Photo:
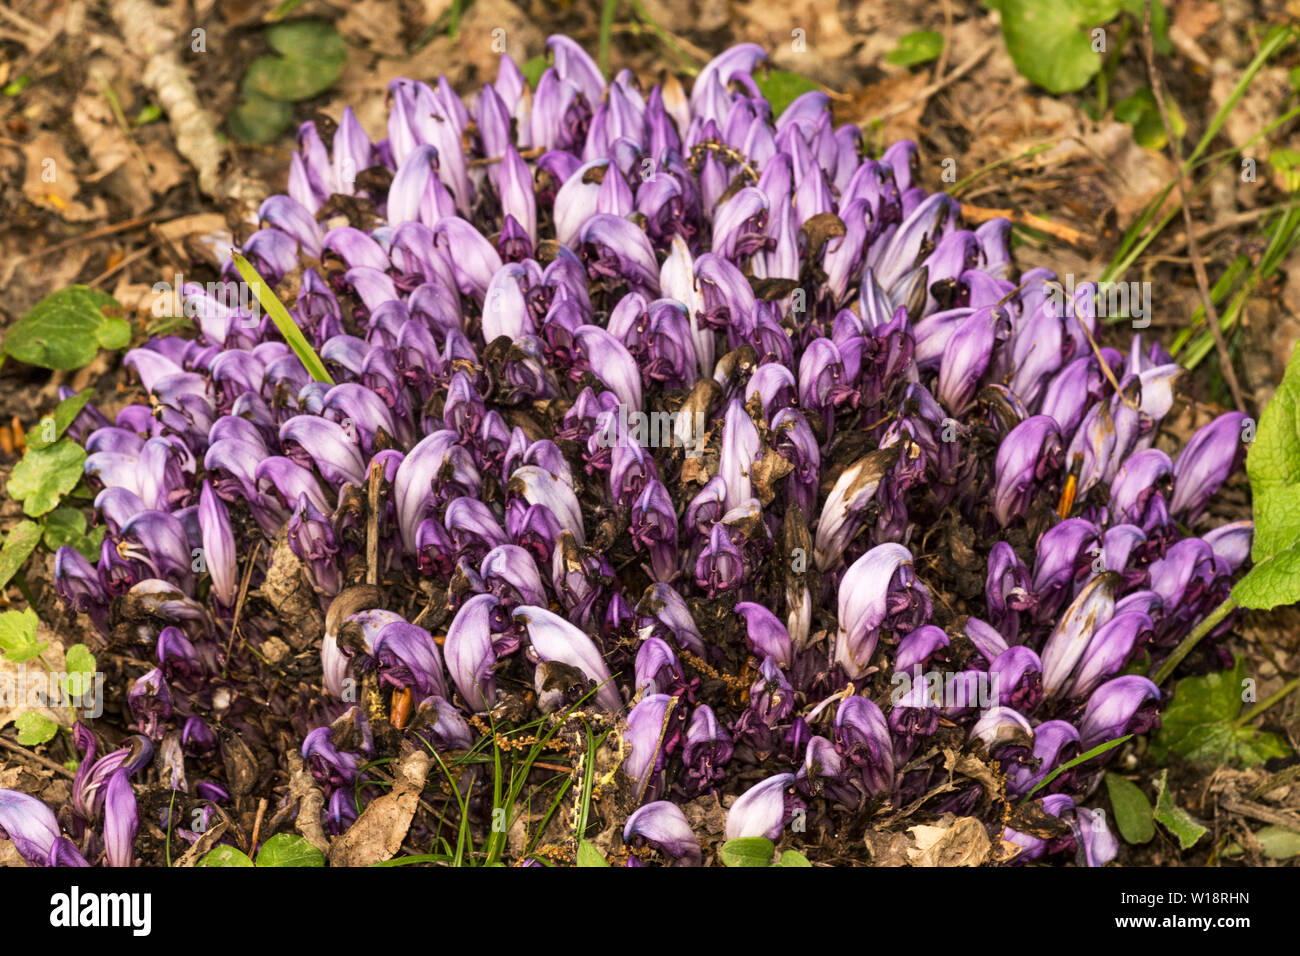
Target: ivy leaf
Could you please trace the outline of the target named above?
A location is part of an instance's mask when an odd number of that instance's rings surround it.
[[[580,840],[576,858],[576,867],[609,867],[610,865],[595,846],[589,840]]]
[[[770,102],[773,118],[779,117],[795,98],[803,94],[821,88],[818,84],[803,76],[792,72],[771,69],[766,76],[760,74],[753,77],[761,93]]]
[[[1167,787],[1167,776],[1168,772],[1167,768],[1162,770],[1157,782],[1158,797],[1154,817],[1178,839],[1182,850],[1191,849],[1208,830],[1184,810],[1176,805]]]
[[[19,716],[14,722],[14,726],[18,731],[17,740],[20,745],[32,747],[46,743],[54,737],[58,730],[58,724],[49,718],[34,711],[27,711]]]
[[[1105,779],[1116,822],[1122,836],[1129,844],[1143,844],[1149,842],[1155,835],[1152,806],[1139,787],[1115,773],[1106,772]]]
[[[987,4],[1001,11],[1001,29],[1011,57],[1018,71],[1032,82],[1052,93],[1072,92],[1081,89],[1100,71],[1102,54],[1093,50],[1093,42],[1088,29],[1111,20],[1120,12],[1117,0],[998,0]]]
[[[0,589],[6,586],[22,567],[41,540],[42,534],[41,526],[35,522],[24,520],[11,529],[0,548]]]
[[[122,307],[112,296],[83,285],[73,285],[44,298],[10,328],[5,338],[3,351],[21,362],[55,370],[70,370],[80,368],[93,360],[99,348],[120,349],[129,344],[131,327],[125,319],[105,315],[104,310],[110,308],[121,311]]]
[[[10,496],[23,502],[24,513],[31,517],[37,517],[52,510],[63,495],[71,491],[81,479],[86,453],[84,449],[69,439],[62,439],[53,445],[39,449],[29,449],[22,460],[14,467],[8,486]]]
[[[60,402],[51,416],[46,416],[38,422],[38,426],[27,435],[27,447],[33,449],[43,449],[53,444],[64,432],[89,401],[93,394],[93,389],[88,388]]]
[[[1251,726],[1234,727],[1233,722],[1239,716],[1243,706],[1242,691],[1245,674],[1245,660],[1238,655],[1233,669],[1181,680],[1175,689],[1172,702],[1161,715],[1161,728],[1151,742],[1153,756],[1162,763],[1171,753],[1197,764],[1231,763],[1249,767],[1262,764],[1270,758],[1288,755],[1289,749],[1276,735],[1260,731]]]
[[[233,846],[225,845],[219,845],[209,852],[194,865],[201,867],[253,867],[254,863],[247,855]]]
[[[908,67],[934,60],[940,55],[943,45],[943,35],[937,31],[922,30],[909,33],[900,38],[898,46],[885,56],[888,63]]]
[[[279,833],[268,839],[257,854],[256,863],[257,867],[324,867],[325,858],[322,852],[298,834]]]
[[[796,850],[787,850],[782,852],[775,865],[779,867],[787,867],[810,868],[812,865],[805,855]]]
[[[771,865],[775,847],[772,841],[761,837],[742,837],[726,841],[719,851],[719,857],[726,867],[767,867]]]

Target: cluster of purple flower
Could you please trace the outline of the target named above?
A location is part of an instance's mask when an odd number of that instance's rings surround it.
[[[56,583],[67,603],[156,662],[127,695],[136,741],[97,762],[90,734],[73,804],[74,837],[103,813],[107,862],[129,863],[136,817],[130,779],[156,749],[165,785],[227,800],[224,725],[252,748],[274,745],[265,710],[296,730],[306,762],[329,796],[323,824],[337,834],[355,820],[358,774],[375,753],[375,729],[354,688],[366,675],[391,696],[393,723],[445,750],[472,746],[471,716],[523,700],[534,715],[582,705],[619,714],[623,779],[634,806],[623,836],[688,865],[702,856],[681,805],[705,793],[732,797],[726,835],[778,837],[795,814],[863,825],[878,808],[922,799],[949,777],[939,746],[964,748],[1001,773],[1003,793],[973,779],[930,800],[927,810],[978,814],[1026,860],[1069,849],[1094,865],[1114,856],[1114,837],[1077,800],[1096,788],[1099,760],[1073,767],[1040,792],[1062,831],[1049,839],[1000,828],[1001,810],[1089,747],[1153,726],[1161,692],[1130,665],[1165,656],[1223,596],[1250,549],[1249,522],[1188,534],[1242,455],[1239,416],[1225,415],[1200,431],[1174,460],[1153,445],[1180,370],[1160,347],[1096,348],[1092,285],[1063,302],[1049,270],[1016,270],[1006,220],[963,229],[958,202],[917,185],[917,148],[904,141],[867,160],[855,126],[833,127],[827,96],[808,92],[775,117],[752,76],[765,57],[756,45],[735,46],[702,69],[688,98],[672,82],[645,93],[627,70],[609,82],[571,39],[551,37],[552,64],[532,91],[511,59],[467,107],[447,83],[393,82],[386,140],[372,142],[349,109],[335,130],[303,125],[285,194],[268,199],[242,252],[280,293],[337,384],[314,380],[268,319],[245,313],[194,285],[198,336],[157,338],[126,356],[149,398],[108,421],[87,410],[78,421],[107,534],[97,566],[61,548]],[[283,632],[273,608],[251,605],[231,635],[242,573],[257,593],[280,541],[302,562],[325,620],[313,686],[258,694],[269,665],[258,649]],[[0,794],[0,825],[33,863],[78,856],[49,813]],[[938,670],[959,690],[992,677],[999,692],[990,707],[921,679],[893,700],[891,678]],[[396,612],[424,585],[443,639]],[[628,425],[658,414],[668,423],[657,442]],[[364,505],[372,479],[382,490],[375,515]]]

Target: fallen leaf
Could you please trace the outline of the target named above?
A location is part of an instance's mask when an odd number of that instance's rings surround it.
[[[23,194],[33,205],[52,211],[68,222],[81,222],[105,218],[108,207],[103,198],[96,196],[89,207],[73,198],[79,193],[80,185],[74,173],[74,165],[55,136],[47,131],[40,131],[23,148],[25,163]]]
[[[975,817],[960,817],[948,825],[938,826],[919,825],[908,828],[915,838],[915,846],[907,851],[913,867],[978,867],[989,861],[992,845],[983,824]]]
[[[332,866],[367,866],[392,858],[400,848],[412,821],[431,765],[431,757],[421,749],[404,756],[398,766],[392,790],[370,803],[349,829],[333,840],[328,857]]]

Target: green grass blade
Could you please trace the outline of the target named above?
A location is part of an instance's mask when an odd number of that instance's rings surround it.
[[[277,329],[313,379],[331,386],[335,384],[321,360],[292,318],[287,309],[249,261],[239,253],[232,251],[233,258],[240,275],[253,291],[262,307],[271,318]]]
[[[1054,770],[1027,793],[1021,800],[1021,804],[1025,803],[1037,792],[1048,785],[1061,774],[1068,770],[1115,748],[1131,738],[1134,734],[1129,734],[1101,744],[1080,755]]]

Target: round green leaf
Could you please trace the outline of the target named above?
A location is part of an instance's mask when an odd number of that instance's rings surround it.
[[[729,840],[719,849],[719,856],[724,865],[730,867],[767,867],[771,865],[775,849],[773,842],[763,837],[743,837]]]
[[[277,101],[294,102],[311,98],[330,88],[337,81],[342,69],[317,60],[302,60],[268,56],[263,56],[254,61],[250,66],[245,78],[243,88],[246,94],[255,93]]]
[[[327,21],[316,19],[302,19],[278,23],[269,27],[266,32],[266,39],[269,47],[288,59],[308,60],[314,59],[332,63],[340,67],[346,62],[347,52],[346,44],[336,29]]]
[[[99,347],[122,348],[129,344],[130,326],[124,319],[107,317],[102,310],[109,308],[122,309],[121,305],[110,295],[83,285],[74,285],[48,296],[37,304],[10,328],[5,338],[3,351],[21,362],[57,370],[78,369],[94,359]]]
[[[54,737],[58,729],[58,725],[51,719],[33,711],[28,711],[19,716],[14,723],[15,727],[18,731],[17,742],[24,746],[36,746],[46,743]]]
[[[230,113],[228,119],[231,135],[240,141],[254,143],[269,143],[283,135],[291,125],[293,109],[291,104],[273,100],[259,94],[246,94],[244,101]]]
[[[58,503],[60,498],[76,486],[81,477],[86,454],[83,448],[68,439],[63,439],[43,449],[29,449],[24,457],[14,468],[8,486],[8,493],[12,498],[22,501],[24,513],[31,517],[37,517],[51,511]]]
[[[1118,2],[1079,0],[1000,0],[1002,31],[1011,57],[1020,73],[1032,82],[1053,93],[1069,92],[1081,89],[1098,73],[1103,55],[1095,51],[1087,28],[1112,20],[1118,11]]]
[[[257,856],[256,865],[260,867],[324,867],[325,858],[322,852],[301,836],[295,834],[281,833],[273,836],[263,845]]]
[[[221,845],[216,847],[204,856],[196,865],[202,867],[254,867],[253,863],[246,854],[234,847],[227,845]]]
[[[1130,844],[1143,844],[1150,841],[1155,834],[1152,806],[1139,787],[1117,774],[1108,772],[1105,779],[1117,825],[1123,838]]]

